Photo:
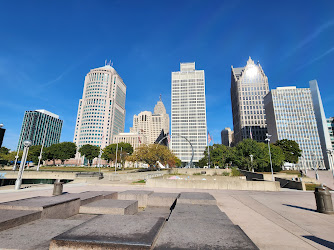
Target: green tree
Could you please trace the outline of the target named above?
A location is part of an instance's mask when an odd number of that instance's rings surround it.
[[[175,155],[166,146],[158,144],[150,144],[148,145],[144,144],[137,148],[135,152],[128,158],[129,160],[134,162],[135,161],[143,162],[147,163],[150,167],[151,169],[155,167],[158,160],[163,165],[169,164],[172,165],[176,164],[175,160],[177,159]]]
[[[74,157],[76,153],[76,144],[72,142],[63,142],[58,144],[59,146],[59,152],[58,159],[60,159],[62,164],[64,164],[65,160],[67,160]]]
[[[88,165],[90,166],[92,163],[93,159],[98,157],[99,155],[100,147],[94,145],[86,144],[81,147],[80,146],[79,152],[88,159]]]
[[[217,144],[212,145],[214,146],[209,146],[210,156],[210,165],[213,169],[214,166],[217,166],[224,167],[228,159],[229,155],[229,150],[225,145]],[[208,166],[208,149],[206,146],[206,148],[204,151],[204,156],[203,158],[199,160],[199,166],[201,167]]]
[[[6,164],[8,163],[7,156],[8,155],[10,150],[9,149],[5,147],[1,147],[0,150],[0,164]]]
[[[59,144],[54,144],[50,146],[43,149],[43,153],[42,158],[44,160],[51,160],[53,161],[53,165],[55,165],[55,160],[59,159],[60,149]]]
[[[32,145],[34,146],[30,146],[29,149],[27,159],[27,161],[32,161],[35,163],[33,164],[38,164],[38,158],[40,154],[41,149],[41,145]]]
[[[124,165],[124,164],[127,159],[133,152],[133,147],[128,143],[120,142],[119,144],[118,142],[117,159],[117,163],[121,163],[123,167]],[[116,160],[116,152],[117,144],[111,144],[109,145],[103,149],[102,158],[108,161],[109,163]]]
[[[275,145],[281,148],[283,152],[284,156],[284,161],[296,164],[298,163],[299,157],[301,157],[301,153],[302,151],[299,147],[298,143],[296,141],[292,140],[282,139],[284,140],[280,140],[276,141],[274,145]]]

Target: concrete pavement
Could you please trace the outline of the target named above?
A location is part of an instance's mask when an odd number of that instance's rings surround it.
[[[334,190],[334,181],[333,174],[332,170],[318,170],[319,179],[319,183],[320,182],[324,184],[333,190]],[[307,176],[312,178],[316,179],[315,171],[313,170],[308,170],[307,172]]]
[[[239,225],[251,240],[261,249],[334,249],[334,215],[319,214],[315,211],[316,206],[313,192],[293,191],[270,192],[248,191],[216,190],[191,189],[149,188],[142,186],[126,185],[122,186],[106,185],[100,185],[97,183],[91,185],[87,184],[68,184],[64,185],[64,192],[71,192],[69,193],[88,191],[111,191],[140,190],[148,190],[163,193],[198,192],[207,192],[213,195],[216,199],[219,207],[231,220],[234,224]],[[53,186],[44,185],[42,189],[34,188],[30,190],[22,190],[18,191],[10,190],[2,190],[0,193],[0,202],[14,200],[36,196],[44,195],[51,196]]]

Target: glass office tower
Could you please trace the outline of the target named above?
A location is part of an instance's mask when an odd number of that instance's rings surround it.
[[[44,147],[48,147],[54,144],[59,143],[60,139],[63,121],[59,119],[59,116],[48,111],[44,110],[37,110],[33,111],[26,111],[24,117],[18,144],[18,150],[23,150],[24,147],[23,142],[26,140],[31,140],[33,145],[44,145]]]
[[[190,162],[192,154],[191,146],[187,141],[179,136],[184,136],[190,141],[194,149],[194,162],[198,162],[203,156],[204,151],[207,145],[207,134],[206,111],[205,88],[205,79],[204,70],[195,70],[195,62],[191,63],[180,63],[180,71],[176,72],[172,72],[172,79],[171,88],[172,96],[171,105],[172,109],[171,116],[171,135],[172,133],[171,147],[174,153],[179,157],[182,162]]]

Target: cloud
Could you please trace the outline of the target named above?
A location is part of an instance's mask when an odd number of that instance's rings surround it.
[[[295,69],[298,70],[299,70],[306,67],[307,66],[314,63],[314,62],[318,61],[329,54],[332,54],[330,53],[334,52],[334,47],[331,48],[319,56],[313,59],[297,68]]]
[[[306,45],[310,43],[314,40],[330,27],[334,26],[334,20],[331,20],[323,24],[319,27],[312,33],[310,34],[304,39],[295,47],[289,52],[283,57],[285,58],[290,56],[294,53]]]

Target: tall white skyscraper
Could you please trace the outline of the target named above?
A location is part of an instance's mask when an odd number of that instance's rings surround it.
[[[161,99],[157,103],[154,108],[154,113],[148,111],[144,111],[133,117],[133,127],[129,131],[133,133],[138,133],[144,135],[147,139],[147,143],[151,144],[155,143],[161,132],[163,129],[165,134],[169,133],[169,116],[166,112],[166,109]]]
[[[190,162],[192,154],[191,145],[183,138],[178,136],[182,136],[188,139],[194,147],[194,162],[198,162],[203,156],[204,151],[207,145],[207,134],[206,111],[205,86],[205,77],[204,70],[195,70],[195,62],[191,63],[180,63],[180,71],[176,72],[172,72],[172,78],[171,87],[172,96],[171,105],[172,109],[171,116],[171,135],[172,133],[171,147],[174,153],[180,158],[182,162]]]
[[[113,135],[117,134],[124,131],[125,117],[125,109],[126,87],[122,79],[113,67],[109,64],[102,67],[90,70],[85,79],[82,98],[79,102],[74,137],[74,142],[79,148],[83,145],[88,144],[104,147],[112,143]]]

